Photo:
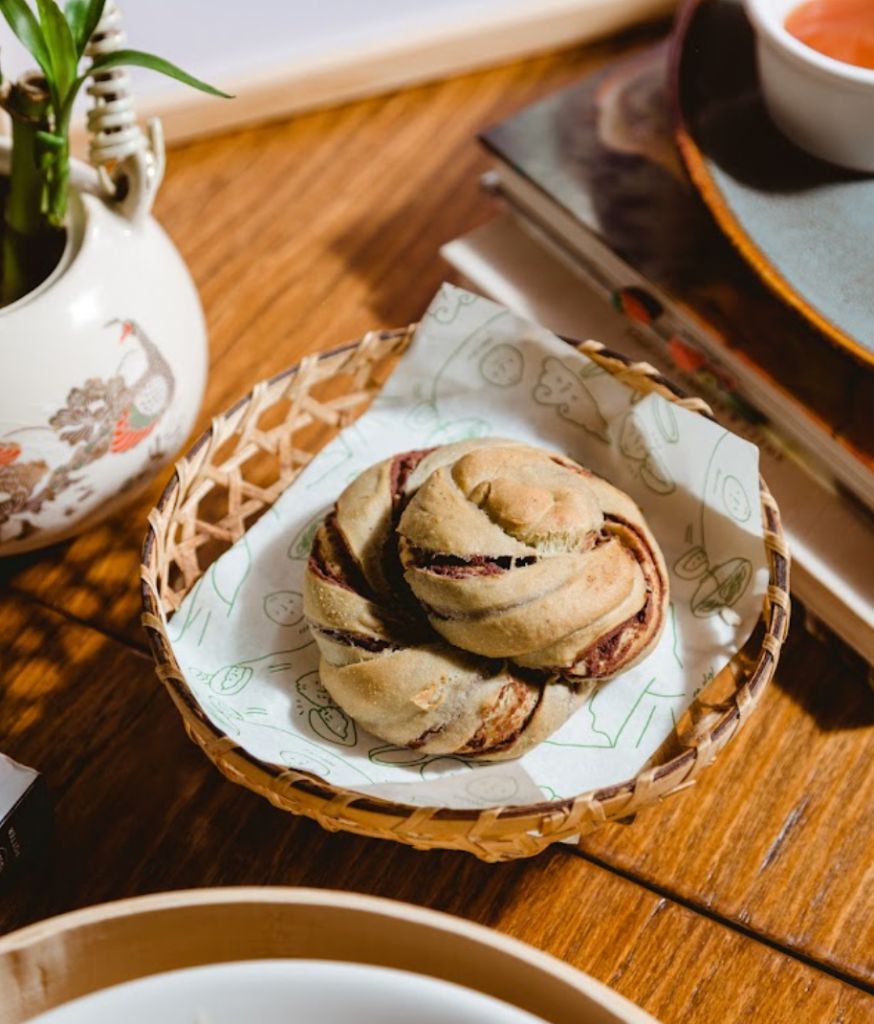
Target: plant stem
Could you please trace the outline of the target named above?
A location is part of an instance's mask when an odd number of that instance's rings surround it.
[[[0,290],[0,304],[8,304],[27,294],[51,273],[60,258],[64,243],[64,230],[50,226],[44,210],[44,176],[40,163],[37,132],[49,130],[48,114],[50,99],[42,77],[34,73],[23,77],[9,87],[3,99],[3,105],[12,118],[12,163],[4,214],[2,249],[2,286]]]

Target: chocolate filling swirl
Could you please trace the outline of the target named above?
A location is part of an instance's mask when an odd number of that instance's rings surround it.
[[[666,570],[660,551],[639,510],[627,496],[569,459],[528,446],[491,438],[402,453],[367,470],[347,488],[315,536],[305,579],[304,607],[321,652],[321,679],[335,700],[366,728],[390,742],[432,752],[491,758],[515,757],[558,727],[600,682],[612,677],[651,651],[663,627],[668,595]]]

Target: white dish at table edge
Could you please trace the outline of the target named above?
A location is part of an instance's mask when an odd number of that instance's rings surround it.
[[[351,963],[300,959],[243,961],[190,968],[130,981],[75,1000],[33,1018],[31,1024],[156,1024],[237,1024],[247,1021],[269,1024],[408,1024],[541,1024],[542,1020],[496,999],[452,983],[389,968]]]
[[[651,1016],[602,983],[527,944],[469,921],[401,902],[331,890],[270,887],[241,887],[180,891],[122,900],[64,914],[0,937],[0,1024],[22,1024],[49,1010],[127,982],[205,965],[280,959],[358,963],[408,972],[444,987],[447,983],[494,998],[550,1024],[658,1024]],[[190,1024],[224,1024],[207,1020]]]

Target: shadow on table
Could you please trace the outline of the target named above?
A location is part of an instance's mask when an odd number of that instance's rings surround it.
[[[796,599],[793,603],[793,617],[790,631],[773,684],[783,691],[801,710],[813,718],[821,730],[833,732],[864,728],[874,725],[874,694],[868,680],[869,668],[863,660],[833,636],[814,637],[804,627],[805,610]]]
[[[291,885],[339,888],[401,899],[493,924],[523,891],[522,880],[548,872],[552,852],[530,862],[491,866],[454,851],[425,854],[390,842],[326,832],[312,822],[277,810],[261,797],[226,780],[187,737],[175,707],[158,683],[150,659],[97,633],[60,620],[57,615],[30,602],[8,603],[2,620],[3,684],[0,749],[41,771],[55,803],[55,835],[41,862],[22,874],[0,903],[0,933],[75,907],[156,891],[215,885]]]
[[[65,542],[24,554],[0,559],[0,594],[18,591],[83,622],[145,650],[146,640],[139,624],[140,606],[139,576],[140,550],[146,530],[148,512],[155,503],[172,472],[168,466],[132,505],[116,513],[104,522]]]

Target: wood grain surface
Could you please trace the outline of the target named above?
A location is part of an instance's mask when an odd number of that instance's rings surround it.
[[[874,703],[861,668],[795,629],[774,685],[753,721],[698,784],[627,826],[612,825],[587,838],[580,853],[563,847],[530,862],[488,867],[460,854],[423,854],[373,840],[324,833],[307,821],[293,819],[219,777],[187,739],[169,699],[158,687],[138,624],[137,566],[145,516],[164,482],[159,481],[130,509],[69,545],[0,563],[0,686],[0,749],[43,771],[56,800],[56,835],[46,858],[0,901],[0,931],[67,909],[136,893],[203,885],[257,883],[324,885],[390,896],[454,912],[510,933],[587,970],[665,1021],[864,1021],[874,1017],[873,770],[870,753]],[[417,318],[447,271],[436,253],[440,244],[490,217],[493,208],[476,183],[487,162],[471,139],[477,130],[653,37],[645,33],[188,146],[173,152],[157,212],[189,262],[203,297],[211,336],[212,372],[199,429],[252,385],[310,352],[333,346],[375,327],[401,325]]]
[[[620,991],[665,1022],[762,1020],[772,1022],[821,1021],[861,1022],[869,1018],[873,1001],[860,989],[755,938],[562,848],[530,861],[490,866],[458,853],[420,853],[395,844],[326,833],[308,821],[283,814],[252,793],[225,782],[186,738],[170,701],[156,688],[150,661],[133,651],[42,606],[0,600],[0,642],[8,653],[4,722],[15,721],[2,743],[13,755],[42,768],[57,798],[55,839],[44,864],[33,867],[0,906],[0,929],[5,930],[55,912],[119,897],[188,886],[239,884],[295,884],[345,889],[392,897],[439,909],[497,928],[566,960]]]

